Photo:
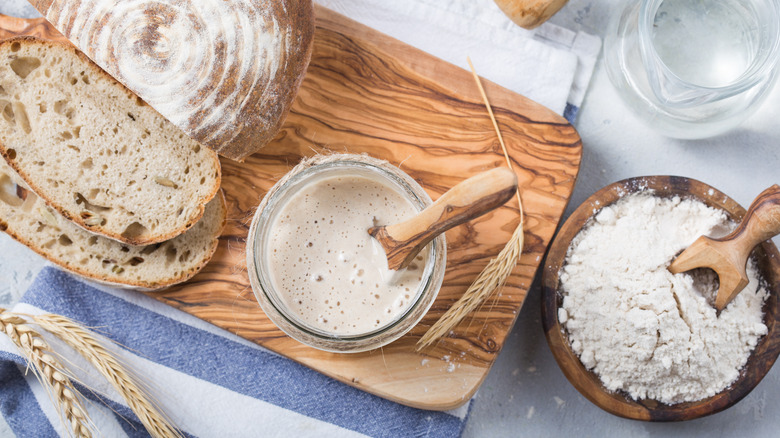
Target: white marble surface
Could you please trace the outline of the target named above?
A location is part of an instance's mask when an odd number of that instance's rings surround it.
[[[701,436],[710,438],[736,436],[777,436],[780,420],[773,413],[780,404],[780,368],[775,367],[751,394],[731,409],[703,419],[671,424],[650,424],[621,419],[604,412],[585,399],[570,385],[554,362],[543,335],[540,319],[539,289],[536,285],[531,291],[515,327],[498,360],[477,396],[464,437],[604,436],[633,437]],[[737,130],[717,138],[698,141],[682,141],[664,138],[645,127],[630,114],[612,89],[600,59],[576,125],[583,140],[584,155],[579,178],[566,215],[598,189],[616,180],[640,175],[673,174],[696,178],[717,187],[745,206],[763,189],[779,181],[777,170],[780,166],[780,122],[780,87],[776,87],[763,107]],[[13,301],[26,287],[40,264],[36,255],[2,235],[0,239],[0,305]],[[619,0],[571,0],[551,21],[574,30],[583,30],[603,37],[608,14],[616,8]],[[25,0],[0,0],[0,13],[28,13],[20,6]],[[0,437],[10,433],[0,420]]]

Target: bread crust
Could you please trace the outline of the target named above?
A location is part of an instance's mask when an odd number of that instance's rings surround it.
[[[127,244],[136,246],[153,244],[169,240],[185,232],[201,219],[205,210],[205,205],[220,191],[221,171],[221,164],[216,154],[207,154],[207,159],[212,163],[206,163],[217,171],[216,181],[209,193],[198,201],[195,212],[191,220],[183,227],[167,233],[153,235],[146,238],[137,238],[124,236],[120,233],[113,232],[100,225],[87,225],[81,216],[72,214],[57,202],[49,197],[29,174],[22,169],[10,155],[7,147],[0,139],[0,154],[5,160],[35,193],[49,206],[63,216],[83,229]],[[130,98],[139,98],[134,93],[114,78],[73,45],[65,42],[45,40],[32,36],[17,36],[0,41],[0,48],[17,43],[43,44],[51,48],[57,47],[71,52],[92,69],[94,74],[100,75],[114,83],[120,91]],[[151,111],[157,111],[150,106]]]
[[[52,257],[28,239],[13,230],[13,226],[0,216],[0,230],[46,259],[65,270],[104,285],[145,292],[158,291],[188,280],[202,270],[208,263],[216,252],[219,242],[219,237],[224,229],[227,219],[227,208],[224,193],[219,191],[219,199],[221,215],[221,223],[218,231],[215,235],[208,252],[198,265],[179,275],[159,282],[139,281],[121,278],[117,276],[102,275],[88,271],[66,261]]]
[[[289,37],[293,42],[292,47],[285,50],[284,68],[277,73],[281,79],[270,85],[269,92],[255,90],[251,97],[252,101],[259,101],[268,95],[278,96],[277,100],[263,104],[258,110],[259,113],[272,114],[270,118],[273,122],[264,132],[258,133],[251,118],[245,122],[233,140],[224,144],[205,144],[222,155],[233,160],[242,161],[248,156],[258,151],[272,140],[281,129],[290,111],[306,72],[311,58],[315,25],[311,0],[282,0],[272,2],[277,14],[285,10],[289,19],[289,28],[293,30]]]
[[[245,18],[251,15],[257,21],[243,22],[230,13],[218,17],[224,20],[221,25],[214,25],[206,11],[219,8],[216,2],[194,2],[190,0],[137,1],[130,14],[113,14],[104,0],[32,0],[32,4],[63,34],[85,52],[110,74],[126,85],[191,137],[225,157],[240,161],[259,150],[275,137],[286,119],[306,71],[311,55],[315,24],[312,0],[234,0],[227,3]],[[221,53],[228,39],[218,40],[226,28],[249,26],[259,33],[238,42],[246,48],[261,44],[259,52],[270,51],[271,60],[263,58],[263,53]],[[147,70],[125,63],[120,66],[120,59],[152,59],[155,71],[193,84],[194,88],[178,89],[152,88]],[[179,71],[183,63],[170,62],[171,52],[160,54],[152,49],[159,43],[177,53],[198,50],[209,52],[209,56],[195,73]],[[266,68],[269,63],[276,62],[276,70],[266,78],[268,71],[260,70],[261,80],[251,85],[235,74],[243,68],[240,64],[248,60],[256,68]],[[132,20],[132,27],[142,38],[126,43],[117,33],[128,26],[127,20]],[[207,102],[226,103],[228,116],[225,121],[219,105],[210,107]],[[179,20],[186,24],[185,28],[175,27]],[[102,41],[112,41],[110,47],[100,45]],[[98,15],[91,15],[97,8],[103,11]],[[218,37],[210,40],[204,38],[206,34]],[[182,99],[181,93],[189,93]],[[200,32],[207,28],[210,33]]]

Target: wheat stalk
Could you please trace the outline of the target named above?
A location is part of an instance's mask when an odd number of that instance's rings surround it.
[[[126,401],[128,405],[137,416],[150,434],[155,437],[181,437],[181,434],[158,409],[157,405],[143,389],[135,378],[127,372],[118,359],[98,341],[92,333],[73,320],[63,316],[50,314],[32,316],[33,321],[42,328],[60,339],[88,360],[108,381]]]
[[[520,215],[520,221],[512,236],[496,258],[491,259],[483,270],[469,287],[462,297],[437,321],[429,328],[416,345],[416,350],[419,351],[435,343],[443,336],[447,334],[468,314],[481,305],[490,294],[504,285],[520,258],[524,243],[524,214],[519,189],[516,193]],[[467,60],[480,92],[502,148],[508,167],[514,171],[507,149],[483,87],[470,59]]]
[[[74,387],[71,381],[64,372],[65,368],[57,360],[47,342],[34,330],[27,324],[25,319],[18,315],[6,311],[6,309],[0,308],[0,328],[20,350],[27,360],[28,368],[32,370],[45,389],[56,406],[61,419],[69,426],[73,434],[77,437],[91,437],[90,425],[92,424],[80,400],[80,394]]]

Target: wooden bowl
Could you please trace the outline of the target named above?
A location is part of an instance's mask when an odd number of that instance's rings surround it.
[[[677,421],[693,419],[715,413],[732,406],[748,394],[768,372],[780,353],[780,313],[778,298],[780,294],[780,254],[774,244],[768,241],[758,246],[753,254],[757,256],[759,268],[770,294],[764,306],[764,320],[769,332],[760,339],[737,380],[730,387],[711,397],[695,402],[668,405],[649,399],[634,401],[622,392],[613,392],[606,389],[597,375],[585,368],[571,348],[564,329],[558,320],[558,310],[562,303],[562,295],[558,292],[559,274],[572,239],[600,209],[613,203],[625,195],[646,190],[654,190],[656,195],[664,197],[678,196],[698,199],[710,206],[725,210],[732,220],[740,221],[746,212],[744,208],[715,188],[693,179],[671,176],[648,176],[628,179],[611,184],[592,195],[571,215],[558,233],[548,252],[542,280],[542,317],[546,338],[554,356],[563,373],[579,392],[596,405],[612,414],[627,418],[646,421]]]

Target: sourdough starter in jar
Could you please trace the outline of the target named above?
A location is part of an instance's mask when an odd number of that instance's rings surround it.
[[[374,331],[394,322],[410,307],[418,293],[429,251],[423,251],[408,268],[396,272],[388,269],[386,255],[380,244],[367,233],[371,226],[394,224],[413,217],[418,211],[403,193],[383,182],[366,176],[351,174],[326,174],[314,178],[290,196],[270,223],[271,233],[265,248],[271,282],[288,309],[309,326],[340,336],[356,335]]]

